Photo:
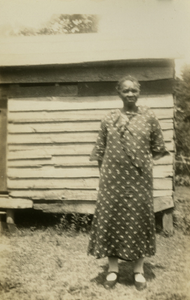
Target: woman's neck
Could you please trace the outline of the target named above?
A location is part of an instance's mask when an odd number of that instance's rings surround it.
[[[131,106],[122,106],[124,107],[120,110],[124,113],[129,112],[134,113],[132,112],[137,112],[138,111],[138,107],[135,105]]]

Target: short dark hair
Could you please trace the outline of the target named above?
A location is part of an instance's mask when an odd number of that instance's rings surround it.
[[[122,84],[126,81],[131,81],[136,84],[139,90],[140,90],[140,84],[138,80],[134,77],[130,75],[126,75],[128,76],[123,77],[118,81],[116,85],[116,89],[117,91],[120,90]]]

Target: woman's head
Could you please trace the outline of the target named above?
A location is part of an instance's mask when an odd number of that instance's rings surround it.
[[[134,107],[136,103],[139,96],[140,90],[140,85],[136,78],[135,78],[131,76],[127,76],[122,78],[118,82],[116,88],[119,95],[123,102],[125,108],[130,108]]]
[[[140,84],[136,78],[130,75],[123,77],[117,82],[116,89],[118,91],[120,90],[122,86],[125,81],[129,81],[133,82],[137,89],[138,89],[138,90],[140,94]]]

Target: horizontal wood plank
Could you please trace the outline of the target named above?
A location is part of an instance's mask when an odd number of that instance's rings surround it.
[[[78,178],[99,177],[99,172],[97,167],[69,168],[61,168],[47,167],[43,167],[35,169],[31,168],[26,168],[22,169],[14,168],[9,168],[8,171],[8,177],[13,178]]]
[[[78,201],[74,202],[68,201],[70,202],[64,201],[61,203],[41,203],[35,202],[34,205],[34,209],[43,211],[45,213],[53,213],[68,214],[72,213],[89,214],[94,214],[96,203],[96,201],[88,201],[90,202],[84,201]]]
[[[16,84],[10,85],[9,89],[8,90],[8,97],[9,99],[14,98],[23,98],[30,100],[27,98],[40,98],[40,100],[48,101],[51,97],[60,97],[77,96],[78,94],[78,84],[76,83],[71,83],[67,84],[67,83],[63,84],[51,83],[52,84],[40,85],[40,86],[36,84],[32,85],[23,86],[23,85]]]
[[[166,189],[163,189],[159,190],[153,190],[153,197],[159,197],[172,196],[173,194],[173,190],[172,189],[164,190]]]
[[[50,157],[46,156],[36,159],[30,159],[21,157],[21,159],[9,159],[7,163],[8,167],[21,167],[19,168],[26,167],[34,167],[38,168],[44,166],[51,166],[58,167],[63,166],[61,167],[72,166],[88,166],[90,165],[97,166],[97,161],[89,161],[89,155],[79,156],[54,156]],[[168,155],[158,160],[154,160],[154,165],[165,165],[173,164],[173,157],[172,155]]]
[[[39,112],[28,112],[27,114],[24,112],[9,112],[8,117],[8,121],[11,123],[42,123],[47,122],[51,123],[60,122],[68,122],[87,121],[101,121],[101,119],[110,111],[108,110],[86,110],[82,111],[67,111],[45,112],[47,111]]]
[[[83,200],[96,200],[97,198],[98,191],[96,190],[76,190],[70,189],[54,190],[50,189],[52,190],[16,190],[10,191],[10,196],[16,198],[28,198],[32,200]],[[173,191],[171,190],[158,190],[160,191],[155,190],[157,191],[153,191],[153,196],[156,197],[161,197],[172,196]]]
[[[37,134],[39,133],[21,134],[9,134],[8,137],[8,141],[7,139],[8,144],[54,144],[62,143],[60,144],[67,143],[77,143],[86,142],[90,143],[91,142],[95,142],[97,138],[98,132],[68,132],[64,133],[45,133]],[[163,131],[164,140],[167,141],[171,141],[173,137],[173,130],[166,130],[168,131]]]
[[[11,197],[7,198],[9,199],[0,197],[0,208],[7,209],[23,209],[32,208],[33,206],[33,201],[32,201],[28,199],[24,199],[17,197],[19,198],[13,199]]]
[[[102,95],[117,95],[116,86],[116,82],[112,81],[112,82],[107,81],[105,82],[82,82],[78,83],[78,95],[82,97],[83,96],[92,96],[97,95],[95,96]],[[161,79],[163,80],[143,81],[140,82],[141,86],[141,95],[161,95],[172,94],[173,92],[174,83],[174,79]],[[32,93],[31,96],[32,98]]]
[[[154,178],[153,181],[153,189],[156,190],[173,190],[173,179],[171,178]]]
[[[25,159],[36,158],[34,159],[43,158],[48,158],[54,155],[54,156],[61,155],[89,155],[91,152],[95,143],[84,143],[82,144],[65,144],[64,147],[59,145],[55,145],[55,144],[50,146],[48,145],[34,146],[36,145],[9,145],[8,148],[9,148],[8,157],[9,160],[21,159]]]
[[[173,119],[167,119],[169,120],[165,119],[167,120],[160,120],[159,122],[162,129],[163,130],[167,130],[172,129],[173,131],[174,127]]]
[[[88,66],[82,67],[83,66],[70,67],[60,66],[56,68],[46,67],[41,67],[39,66],[35,68],[34,67],[22,68],[13,68],[12,67],[10,71],[8,67],[1,70],[1,82],[4,83],[42,83],[50,83],[54,82],[58,83],[69,82],[85,82],[108,81],[117,81],[122,77],[126,76],[126,73],[136,77],[140,81],[147,81],[154,80],[169,79],[174,77],[173,72],[174,74],[173,67],[155,66],[137,66],[137,64],[134,66],[127,65],[123,63],[122,65],[112,66],[100,66],[96,67],[92,66]]]
[[[27,114],[24,112],[9,112],[8,117],[8,121],[11,123],[43,123],[47,122],[51,123],[60,122],[67,122],[88,121],[101,121],[104,116],[108,114],[109,110],[103,110],[99,109],[101,110],[91,110],[67,111],[45,112],[47,111],[39,112],[28,112]],[[159,120],[160,119],[173,119],[173,108],[167,108],[159,109],[155,108],[157,109],[153,109],[153,111]]]
[[[48,123],[18,124],[8,124],[8,132],[11,133],[35,133],[33,132],[40,133],[48,133],[73,132],[82,132],[87,130],[88,128],[88,131],[98,131],[100,127],[100,121],[90,122],[86,121],[88,122],[66,122]],[[171,125],[166,124],[165,126],[170,127],[173,125],[169,124]]]
[[[28,198],[34,200],[83,200],[96,200],[97,198],[97,193],[99,193],[95,190],[72,190],[66,189],[64,190],[39,190],[18,190],[10,191],[10,196],[16,198]]]
[[[44,150],[46,149],[33,149],[29,150],[25,149],[27,150],[17,150],[10,152],[8,152],[8,161],[13,160],[29,160],[37,159],[50,160],[52,157],[53,156]]]
[[[37,190],[44,189],[42,190],[47,189],[47,190],[54,189],[63,189],[67,188],[74,189],[94,189],[98,187],[99,183],[99,177],[95,177],[97,178],[76,178],[78,179],[72,178],[55,178],[47,179],[49,178],[43,179],[40,178],[36,179],[12,179],[8,179],[7,183],[9,189],[19,190],[35,189],[39,189]],[[167,185],[167,189],[168,187],[170,185]]]
[[[97,189],[99,185],[99,177],[95,177],[97,178],[70,178],[66,179],[62,178],[40,179],[42,178],[34,179],[8,179],[7,183],[9,189],[20,190],[36,189],[38,190],[43,189],[41,190],[48,189],[46,190],[55,189],[66,189],[64,188],[73,189]],[[156,178],[153,180],[153,184],[154,190],[172,190],[173,186],[172,178]]]
[[[45,100],[50,97],[60,97],[77,96],[81,97],[96,96],[101,96],[114,95],[118,97],[116,89],[116,82],[114,81],[109,82],[109,81],[104,82],[104,81],[90,82],[71,83],[67,84],[67,83],[61,84],[63,83],[57,84],[49,84],[38,86],[36,84],[24,86],[22,85],[11,85],[7,91],[7,96],[10,100],[10,98],[20,98],[20,99],[24,98],[28,100],[28,98],[40,98],[40,100]],[[141,89],[140,96],[145,96],[149,97],[149,95],[167,95],[173,93],[174,79],[161,79],[163,80],[144,81],[140,81]]]
[[[174,141],[173,140],[169,142],[165,142],[166,147],[168,151],[173,152],[175,149]]]
[[[34,203],[34,209],[41,210],[47,213],[73,213],[90,214],[94,214],[95,209],[96,205],[96,201],[63,201],[63,203],[37,203],[39,202]],[[165,210],[175,206],[174,205],[172,197],[169,196],[167,197],[154,198],[154,211],[155,213],[163,210]]]
[[[172,177],[173,175],[173,165],[157,165],[153,167],[153,177],[156,178],[163,178]]]
[[[48,111],[80,110],[89,109],[112,109],[119,108],[123,106],[122,101],[118,96],[96,96],[92,97],[47,97],[46,99],[42,98],[37,98],[9,99],[8,104],[8,110],[11,112],[20,112],[25,111],[23,112]],[[174,106],[173,97],[171,94],[167,95],[153,96],[142,97],[138,99],[138,104],[147,106],[151,108],[171,108]]]
[[[8,124],[8,133],[50,133],[55,132],[53,133],[66,132],[81,132],[86,131],[87,127],[89,132],[90,131],[98,131],[100,127],[100,121],[96,121],[92,122],[87,121],[85,122],[66,122],[46,123],[39,123],[27,124],[29,123],[23,124],[12,123]],[[173,129],[173,121],[174,120],[171,119],[167,120],[160,120],[160,123],[162,130],[168,130]]]
[[[8,167],[35,167],[50,166],[58,167],[63,166],[61,167],[72,166],[90,166],[88,165],[98,166],[97,161],[89,161],[89,156],[55,156],[49,159],[37,159],[29,160],[31,159],[13,160],[9,160],[8,163]]]
[[[96,141],[97,137],[97,133],[91,132],[86,132],[84,133],[73,133],[45,134],[36,134],[24,135],[20,134],[12,135],[8,135],[8,144],[56,144],[71,143],[92,142],[92,143]]]
[[[172,165],[174,161],[174,154],[172,153],[169,154],[171,155],[167,155],[157,160],[153,160],[153,164],[156,165],[163,165],[164,168],[164,164],[165,165],[171,164]]]
[[[174,204],[173,197],[169,196],[164,196],[166,197],[161,196],[163,197],[155,197],[154,200],[154,211],[155,213],[161,211],[174,207]]]
[[[97,167],[89,167],[67,168],[65,168],[42,167],[37,169],[33,168],[9,168],[8,171],[8,177],[11,178],[82,178],[95,177],[99,177],[99,172]],[[153,176],[156,178],[162,178],[169,177],[173,175],[173,167],[172,165],[168,165],[162,166],[158,165],[153,167]]]
[[[95,143],[84,143],[80,144],[70,144],[54,145],[56,144],[48,145],[23,145],[17,144],[8,146],[9,149],[8,154],[8,160],[26,159],[51,158],[51,156],[72,155],[90,155],[91,152]],[[170,142],[165,142],[166,146],[169,151],[173,151],[174,149],[174,142],[172,141]],[[159,162],[160,160],[156,161]]]

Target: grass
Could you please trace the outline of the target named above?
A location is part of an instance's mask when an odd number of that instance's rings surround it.
[[[189,226],[184,225],[188,222],[180,216],[190,208],[190,201],[187,196],[184,201],[178,195],[179,203],[177,200],[178,212],[175,217],[175,234],[171,237],[165,237],[162,233],[157,233],[157,252],[155,256],[146,259],[145,268],[145,274],[148,284],[148,288],[141,292],[136,291],[133,285],[132,276],[132,263],[120,261],[119,265],[120,271],[119,281],[114,289],[110,291],[104,289],[103,285],[107,270],[107,259],[97,260],[86,254],[88,242],[88,233],[80,232],[76,232],[73,227],[69,230],[62,230],[61,226],[46,226],[40,229],[36,226],[30,227],[19,227],[18,232],[14,235],[9,234],[1,236],[0,251],[0,300],[7,300],[99,300],[122,300],[126,299],[131,300],[190,300],[190,258],[189,254],[190,244]]]

